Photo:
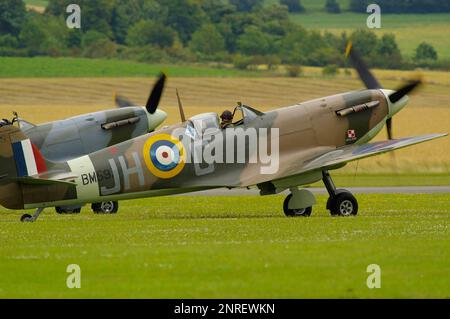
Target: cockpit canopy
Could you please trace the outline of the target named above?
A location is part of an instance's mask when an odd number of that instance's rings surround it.
[[[205,134],[213,134],[220,130],[220,120],[218,114],[214,112],[207,112],[209,113],[204,113],[191,117],[188,121],[188,128],[191,132],[190,135],[194,135],[197,134],[201,136]],[[247,125],[259,116],[265,115],[264,113],[245,105],[239,105],[234,108],[233,114],[233,126]],[[192,136],[193,138],[196,136]]]

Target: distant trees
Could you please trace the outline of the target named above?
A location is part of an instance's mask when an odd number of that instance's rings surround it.
[[[341,11],[340,7],[337,1],[335,0],[326,0],[325,6],[325,10],[330,13],[340,13]]]
[[[446,12],[450,12],[450,1],[434,0],[398,0],[394,1],[390,0],[377,0],[376,2],[382,9],[382,13],[427,13]],[[372,0],[350,0],[350,11],[359,12],[365,12],[368,5],[374,1]]]
[[[66,28],[63,20],[59,18],[50,16],[43,16],[33,12],[24,23],[19,35],[20,44],[28,49],[30,55],[46,54],[51,55],[61,55],[68,44],[69,32],[67,28]]]
[[[416,49],[414,58],[416,61],[433,60],[435,61],[438,58],[437,53],[433,46],[425,42],[422,42]]]
[[[246,30],[238,39],[238,47],[243,54],[250,55],[265,55],[271,53],[271,37],[267,34],[263,32],[255,26],[249,26]]]
[[[185,46],[188,43],[192,35],[203,23],[207,21],[207,18],[198,1],[194,0],[158,0],[159,5],[163,14],[162,18],[160,20],[163,24],[168,26],[177,32],[180,39]]]
[[[223,37],[217,29],[213,24],[205,24],[197,30],[192,36],[192,40],[190,42],[190,47],[194,53],[195,52],[207,55],[213,55],[225,51],[225,41]]]
[[[376,35],[374,32],[364,29],[360,29],[353,32],[350,36],[350,40],[352,41],[353,45],[357,51],[368,59],[372,59],[376,53],[376,49],[378,40]]]
[[[280,4],[284,5],[288,7],[289,12],[297,13],[305,11],[304,10],[304,8],[301,3],[300,0],[280,0]]]
[[[164,25],[161,23],[149,20],[141,20],[128,29],[128,34],[126,40],[127,44],[134,46],[139,46],[154,45],[163,48],[171,47],[175,41],[176,35],[173,29]]]
[[[264,3],[264,0],[229,0],[231,4],[235,6],[236,10],[239,12],[249,12],[261,9]]]
[[[103,33],[113,40],[114,36],[112,30],[113,7],[115,6],[115,2],[108,0],[77,0],[76,2],[82,9],[82,31],[86,32],[90,30],[94,30]],[[71,0],[49,0],[49,2],[46,11],[50,15],[62,17],[66,15],[66,7],[75,1]]]
[[[402,56],[400,51],[395,40],[395,36],[392,34],[384,34],[378,42],[376,49],[375,65],[379,66],[383,66],[387,68],[400,68],[402,64]]]
[[[9,34],[13,36],[17,36],[18,35],[25,20],[25,3],[21,0],[10,0],[6,1],[0,1],[0,35]]]

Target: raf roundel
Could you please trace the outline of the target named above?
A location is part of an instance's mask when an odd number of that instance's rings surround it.
[[[143,155],[147,167],[152,174],[160,178],[165,178],[165,179],[174,177],[180,173],[185,164],[185,151],[182,143],[177,139],[168,134],[158,134],[149,138],[145,143],[143,149]]]

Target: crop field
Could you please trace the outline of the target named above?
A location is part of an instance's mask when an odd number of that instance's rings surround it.
[[[450,298],[450,264],[449,194],[433,195],[358,195],[360,206],[359,216],[350,218],[331,217],[325,209],[325,196],[319,196],[311,218],[287,218],[281,213],[282,196],[196,197],[192,196],[166,197],[122,202],[118,215],[95,215],[86,208],[78,215],[58,215],[48,208],[34,224],[20,224],[18,212],[0,210],[0,298],[55,298],[72,297],[103,298],[308,298]],[[81,289],[66,288],[67,264],[78,264],[81,269]],[[368,289],[366,284],[368,264],[378,264],[381,268],[381,289]]]

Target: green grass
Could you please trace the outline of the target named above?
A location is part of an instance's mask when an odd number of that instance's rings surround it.
[[[18,221],[19,213],[3,210],[0,215],[0,298],[24,297],[29,298],[61,297],[188,298],[272,298],[316,298],[320,297],[341,298],[450,298],[450,277],[449,194],[433,195],[359,195],[360,215],[353,218],[332,218],[324,208],[325,196],[319,196],[311,218],[287,218],[281,215],[282,196],[255,197],[168,197],[122,202],[120,212],[114,216],[98,216],[84,209],[80,215],[59,216],[49,209],[35,224],[23,224]],[[374,263],[380,265],[382,274],[382,289],[368,289],[366,285],[366,266]],[[66,266],[73,263],[81,266],[81,289],[67,289],[66,284]]]
[[[266,76],[270,73],[262,71],[242,71],[231,69],[202,66],[149,64],[119,60],[75,58],[63,58],[41,57],[28,58],[16,57],[0,57],[0,78],[20,78],[43,77],[128,77],[153,76],[163,70],[170,76],[175,77],[181,76],[198,77],[206,76],[225,77],[254,76]]]

